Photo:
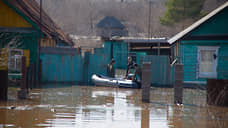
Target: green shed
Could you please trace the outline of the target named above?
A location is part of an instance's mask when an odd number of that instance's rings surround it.
[[[213,11],[184,30],[168,40],[168,41],[172,46],[171,52],[173,61],[177,60],[177,62],[183,64],[183,77],[184,83],[189,84],[206,84],[206,78],[221,79],[228,79],[228,24],[227,26],[228,20],[228,2],[227,2],[221,6]]]

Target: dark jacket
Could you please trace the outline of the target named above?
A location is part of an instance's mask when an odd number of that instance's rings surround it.
[[[129,73],[129,70],[134,68],[133,63],[133,62],[132,60],[129,64],[128,62],[126,74],[125,76],[127,77]]]
[[[115,75],[115,69],[113,65],[112,64],[108,64],[107,67],[107,74],[109,77],[113,77],[114,79]]]
[[[133,80],[134,81],[141,81],[142,77],[142,71],[141,67],[138,66],[135,71],[134,73]]]

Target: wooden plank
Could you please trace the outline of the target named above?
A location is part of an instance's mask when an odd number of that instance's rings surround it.
[[[0,26],[7,27],[21,27],[32,28],[32,25],[30,24],[21,16],[11,8],[7,5],[1,0],[0,3],[0,15],[1,13],[0,17],[1,21],[0,19]]]
[[[50,47],[44,47],[46,48],[42,47],[40,50],[40,53],[43,54],[54,54],[69,55],[79,55],[78,51],[77,53],[77,48],[64,48]]]
[[[30,28],[20,27],[15,28],[11,27],[0,27],[0,32],[10,32],[23,33],[30,33],[37,32],[34,28]]]
[[[0,70],[7,70],[8,68],[8,49],[0,49]]]

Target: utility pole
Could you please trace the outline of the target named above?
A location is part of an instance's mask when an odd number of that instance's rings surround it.
[[[42,33],[42,2],[44,1],[40,0],[40,30],[39,34],[38,49],[38,60],[37,58],[38,62],[37,60],[39,66],[38,67],[38,84],[40,88],[41,76],[41,69],[39,68],[41,68],[40,64],[41,66],[40,62],[41,64],[40,57],[40,49],[41,45]]]
[[[151,6],[152,2],[153,1],[149,0],[149,9],[148,22],[148,39],[152,38],[151,37],[151,22],[150,24],[151,20]]]
[[[42,0],[40,0],[40,28],[39,35],[38,48],[38,61],[40,58],[40,47],[42,35]]]
[[[151,23],[151,8],[154,1],[153,0],[149,0],[149,10],[148,23],[148,41],[152,38],[152,34]],[[157,47],[158,45],[158,48],[157,55],[160,56],[160,43],[159,41]]]

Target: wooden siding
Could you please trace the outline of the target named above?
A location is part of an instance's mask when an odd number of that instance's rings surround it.
[[[228,79],[228,40],[227,43],[221,44],[220,46],[218,56],[219,54],[218,59],[218,65],[217,70],[218,78],[221,79]]]
[[[47,39],[42,38],[41,41],[41,47],[56,47],[56,43],[55,39],[51,39],[45,38]]]
[[[30,28],[32,27],[32,25],[28,23],[25,19],[18,14],[11,8],[7,5],[1,0],[0,1],[0,20],[1,18],[0,23],[0,27],[15,27]]]
[[[7,70],[8,68],[8,49],[3,48],[5,49],[0,49],[0,70]]]
[[[28,50],[23,50],[23,56],[27,57],[26,58],[26,67],[29,67],[30,63],[30,51]]]
[[[184,82],[189,81],[193,81],[197,82],[204,81],[207,79],[199,78],[198,77],[197,73],[200,71],[198,71],[197,52],[197,47],[200,46],[214,46],[219,47],[218,54],[217,76],[218,79],[228,79],[228,41],[220,42],[222,41],[182,41],[178,51],[180,52],[180,58],[183,64],[184,64],[183,71],[183,78]]]
[[[197,48],[194,44],[190,44],[186,45],[181,44],[179,48],[179,49],[182,48],[184,53],[184,54],[182,53],[180,57],[181,60],[184,65],[183,70],[183,81],[197,81],[197,74],[196,76],[197,72]]]

